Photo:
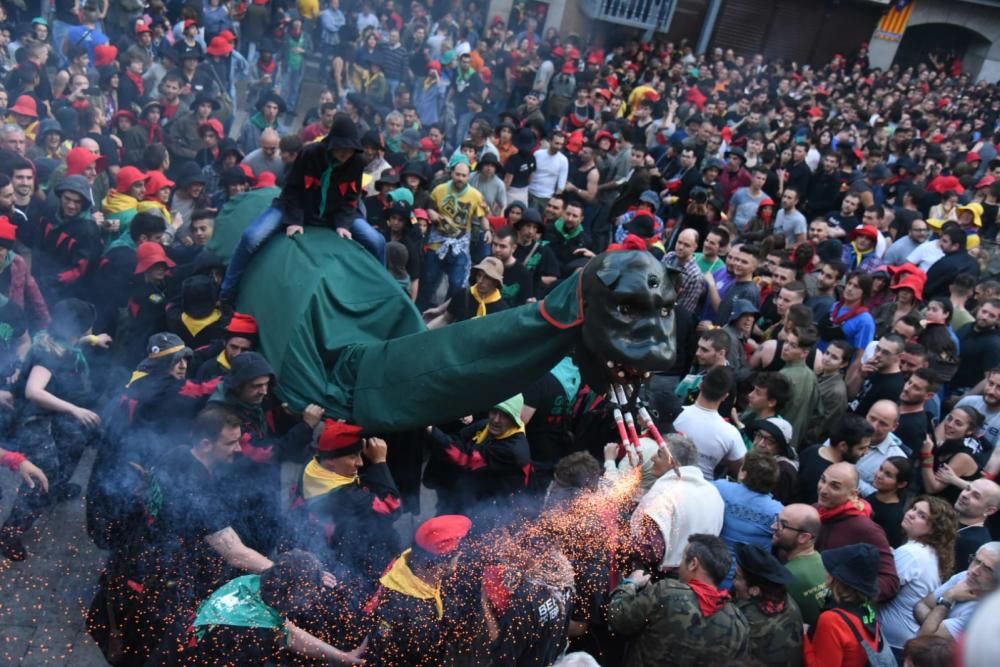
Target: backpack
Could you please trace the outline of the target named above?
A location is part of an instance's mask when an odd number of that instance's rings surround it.
[[[881,647],[878,650],[872,649],[868,642],[864,639],[854,624],[849,620],[848,615],[837,609],[831,611],[841,617],[848,626],[854,636],[866,653],[868,660],[867,664],[871,667],[897,667],[898,663],[892,652],[891,648],[885,640],[881,632],[880,628],[876,625],[877,645]]]

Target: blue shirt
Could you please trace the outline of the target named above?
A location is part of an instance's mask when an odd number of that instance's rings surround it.
[[[735,545],[740,543],[759,546],[770,551],[772,540],[772,526],[784,506],[770,495],[753,491],[742,484],[724,479],[716,479],[713,483],[723,499],[725,506],[724,522],[720,537],[727,545],[731,553],[734,554]],[[727,587],[735,571],[733,565],[725,583],[720,588]]]
[[[69,29],[66,34],[66,40],[69,46],[76,46],[83,45],[87,50],[89,55],[90,61],[89,69],[94,70],[95,54],[95,47],[98,45],[109,44],[109,38],[98,27],[92,28],[82,25],[78,25]]]
[[[857,350],[863,350],[874,340],[876,328],[875,322],[870,313],[866,311],[843,322],[841,327],[849,343]],[[831,307],[831,316],[841,316],[850,311],[851,307],[843,306],[835,312],[837,301]],[[829,345],[830,341],[821,340],[818,344],[820,350],[825,351]]]

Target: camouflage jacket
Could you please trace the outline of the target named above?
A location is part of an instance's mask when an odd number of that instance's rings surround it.
[[[639,591],[631,584],[623,584],[613,592],[609,612],[609,619],[612,630],[630,639],[624,663],[630,667],[657,666],[698,667],[745,656],[748,648],[749,625],[742,613],[732,604],[727,604],[718,612],[707,618],[702,615],[696,596],[688,586],[675,580],[664,579]]]
[[[782,612],[771,615],[766,614],[754,600],[740,600],[735,603],[749,623],[750,630],[748,655],[761,665],[769,667],[799,667],[802,663],[803,623],[800,611],[790,595],[786,595],[786,605]]]

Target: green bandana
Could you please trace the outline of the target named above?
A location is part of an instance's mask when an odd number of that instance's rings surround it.
[[[277,611],[263,602],[260,596],[260,575],[245,575],[230,581],[214,592],[200,607],[193,625],[197,630],[197,635],[200,640],[214,625],[223,625],[253,628],[281,628],[285,622]]]

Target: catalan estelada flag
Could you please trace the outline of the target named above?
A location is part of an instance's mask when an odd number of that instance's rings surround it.
[[[894,0],[888,12],[884,15],[879,24],[875,37],[889,41],[900,41],[906,29],[907,24],[914,7],[915,0]]]

